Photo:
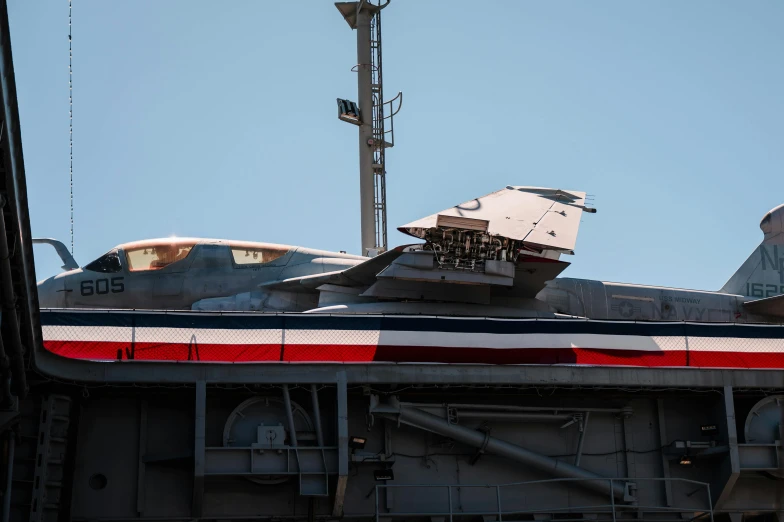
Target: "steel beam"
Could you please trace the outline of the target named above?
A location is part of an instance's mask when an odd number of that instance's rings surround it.
[[[199,381],[196,385],[195,393],[194,438],[194,476],[193,485],[192,518],[201,518],[203,514],[204,481],[206,462],[206,381]]]
[[[0,314],[0,336],[5,332],[9,341],[8,346],[3,345],[3,358],[0,362],[0,366],[6,367],[8,362],[5,358],[5,349],[7,348],[13,370],[15,391],[20,397],[24,398],[27,388],[23,357],[24,349],[21,337],[16,306],[16,299],[11,268],[11,258],[6,235],[6,225],[3,210],[7,203],[6,199],[0,193],[0,306],[2,310]]]
[[[659,443],[661,448],[663,448],[669,444],[667,436],[666,423],[664,412],[664,400],[660,398],[661,399],[657,399],[657,410],[659,429]],[[665,496],[665,502],[667,507],[672,507],[672,490],[671,481],[665,480],[663,484]],[[670,471],[669,460],[663,450],[661,456],[663,476],[665,479],[669,479],[671,475]]]
[[[139,516],[143,518],[145,509],[146,460],[145,459],[147,451],[147,431],[148,409],[148,401],[143,399],[139,405],[139,429],[138,452],[137,492],[137,505],[136,509]]]
[[[557,414],[535,413],[502,412],[486,411],[458,411],[458,419],[489,420],[511,422],[559,422],[570,421],[576,417],[572,414]]]
[[[288,384],[284,384],[282,388],[284,403],[289,431],[290,445],[295,448],[298,446],[298,442],[296,432],[296,427],[294,421],[292,408]]]
[[[338,440],[338,477],[333,509],[333,517],[342,517],[347,483],[349,462],[348,437],[348,416],[347,393],[347,379],[345,371],[339,371],[337,375],[337,418]]]
[[[318,395],[318,390],[316,384],[311,384],[311,395],[312,401],[313,415],[317,439],[318,446],[323,447],[324,445],[324,441],[321,420],[321,416]]]
[[[242,476],[265,475],[338,474],[338,447],[263,447],[259,444],[251,447],[211,447],[205,448],[205,476]]]
[[[580,424],[580,431],[577,450],[574,465],[578,467],[580,466],[581,459],[583,450],[584,442],[587,430],[589,418],[590,418],[590,412],[586,412]]]
[[[0,90],[3,99],[2,118],[2,140],[4,168],[6,177],[5,185],[9,201],[5,202],[10,210],[9,215],[13,218],[10,224],[4,223],[3,213],[0,208],[0,295],[2,299],[3,315],[9,314],[2,320],[8,325],[3,328],[8,335],[5,346],[10,359],[16,394],[24,398],[27,392],[26,376],[23,358],[25,346],[31,350],[40,343],[41,331],[38,322],[38,306],[29,217],[27,205],[27,196],[18,107],[6,0],[0,2]],[[11,230],[14,237],[14,255],[10,258],[6,230]],[[21,280],[11,281],[11,262],[15,265]],[[24,333],[20,329],[20,323],[26,326]]]
[[[732,386],[724,386],[724,404],[725,418],[727,430],[727,437],[729,448],[730,468],[725,483],[717,500],[715,501],[714,506],[720,509],[731,499],[734,488],[739,479],[741,470],[740,461],[734,404],[734,395]]]

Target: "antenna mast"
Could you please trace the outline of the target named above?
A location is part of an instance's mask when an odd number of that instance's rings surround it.
[[[389,0],[382,5],[380,0],[376,4],[362,0],[358,2],[339,2],[335,4],[351,28],[357,30],[357,64],[351,69],[358,74],[358,104],[344,99],[338,99],[338,118],[359,126],[360,191],[362,255],[373,256],[387,250],[386,199],[385,179],[386,169],[385,150],[394,146],[394,133],[393,118],[402,107],[402,92],[385,103],[383,95],[381,30],[381,10],[389,4]],[[397,108],[392,107],[397,100]]]

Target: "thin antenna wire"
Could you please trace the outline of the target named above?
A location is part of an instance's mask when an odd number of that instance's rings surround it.
[[[73,192],[73,114],[72,81],[72,0],[69,0],[69,32],[68,36],[69,42],[69,136],[70,158],[70,222],[71,244],[71,254],[74,255],[74,215]]]

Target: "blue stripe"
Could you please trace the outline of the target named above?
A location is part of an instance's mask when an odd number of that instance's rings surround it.
[[[763,338],[784,339],[784,326],[725,324],[604,322],[579,320],[537,320],[527,319],[511,320],[435,318],[431,317],[372,317],[357,315],[316,316],[304,314],[270,315],[259,314],[237,315],[209,315],[190,312],[174,313],[70,311],[41,311],[41,324],[47,326],[84,326],[147,327],[201,329],[269,329],[348,330],[373,331],[377,330],[464,333],[512,334],[590,334],[640,336],[673,336]]]

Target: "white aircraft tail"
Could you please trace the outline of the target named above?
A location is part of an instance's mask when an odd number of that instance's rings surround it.
[[[759,298],[766,298],[784,294],[784,205],[780,205],[767,213],[760,223],[760,227],[765,235],[762,242],[722,288],[720,292]]]
[[[32,240],[33,244],[48,244],[54,247],[58,255],[61,259],[63,263],[61,267],[62,269],[67,271],[79,268],[79,266],[65,245],[61,241],[50,238],[33,238]]]

